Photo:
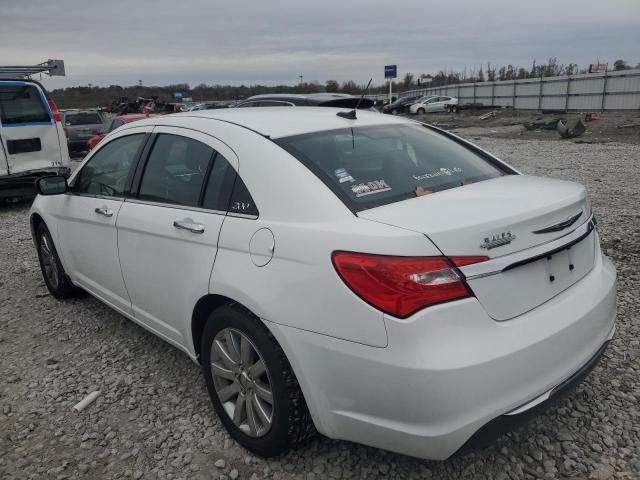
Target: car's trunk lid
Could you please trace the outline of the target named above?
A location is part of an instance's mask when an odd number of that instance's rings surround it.
[[[491,259],[518,253],[520,259],[527,250],[538,251],[538,247],[566,235],[588,220],[590,213],[585,188],[577,183],[519,175],[509,175],[498,178],[440,192],[360,212],[359,217],[423,233],[447,256],[486,256]],[[564,290],[588,273],[593,266],[595,238],[592,234],[569,251],[557,252],[552,260],[542,259],[512,269],[468,281],[470,286],[489,314],[496,320],[506,320],[528,311]]]

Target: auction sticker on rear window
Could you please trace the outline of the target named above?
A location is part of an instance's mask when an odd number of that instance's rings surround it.
[[[353,177],[343,168],[342,168],[334,170],[334,174],[337,178],[339,181],[339,183],[349,182],[353,182],[355,181]]]
[[[350,186],[352,191],[357,198],[372,194],[379,193],[391,190],[391,187],[387,184],[385,180],[374,180],[376,181],[365,182]]]

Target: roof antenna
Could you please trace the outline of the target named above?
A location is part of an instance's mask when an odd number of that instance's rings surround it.
[[[371,77],[355,107],[353,110],[346,112],[341,111],[336,114],[337,116],[353,120],[357,119],[356,112],[356,111],[359,107],[360,104],[369,88],[370,85],[372,81]]]

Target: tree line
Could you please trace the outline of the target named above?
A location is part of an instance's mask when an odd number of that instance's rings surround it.
[[[173,95],[178,92],[194,101],[244,99],[254,95],[280,93],[336,93],[361,94],[365,85],[356,83],[352,80],[341,82],[330,79],[323,83],[314,80],[296,85],[279,85],[275,86],[257,85],[209,85],[202,83],[192,88],[189,84],[176,84],[164,86],[148,86],[138,85],[125,87],[117,85],[107,87],[87,86],[62,88],[49,91],[60,108],[82,108],[107,106],[124,97],[132,100],[139,97],[156,97],[161,101],[166,103],[177,101]],[[555,56],[542,63],[538,63],[534,60],[530,67],[507,65],[497,66],[490,63],[461,71],[441,70],[435,74],[416,74],[407,72],[401,80],[392,82],[394,91],[399,92],[419,88],[425,88],[464,83],[511,80],[588,73],[588,68],[579,68],[576,63],[561,64]],[[617,71],[640,67],[640,62],[634,66],[621,58],[612,63],[613,70]],[[388,83],[370,87],[369,93],[383,93],[388,91]]]

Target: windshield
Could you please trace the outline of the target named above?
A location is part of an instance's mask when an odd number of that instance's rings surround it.
[[[501,176],[510,172],[490,162],[470,149],[448,138],[442,134],[420,125],[384,125],[327,131],[282,138],[275,142],[302,162],[322,180],[354,211],[358,211]]]

